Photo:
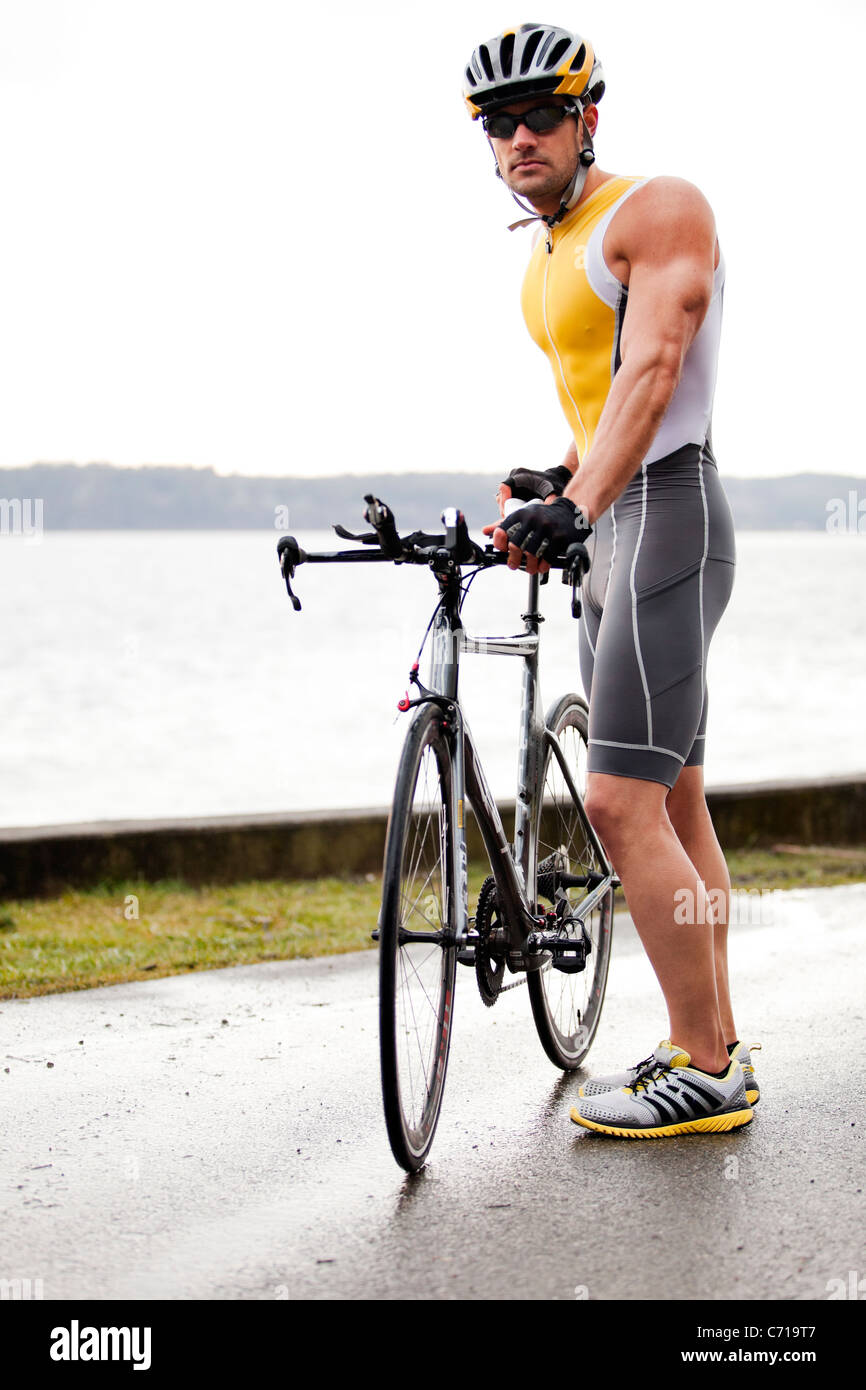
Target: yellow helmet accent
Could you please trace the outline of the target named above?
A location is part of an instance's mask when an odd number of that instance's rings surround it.
[[[594,52],[590,44],[586,41],[584,62],[576,73],[573,69],[573,65],[567,61],[557,69],[557,75],[562,77],[562,82],[556,89],[557,94],[563,93],[579,97],[584,94],[590,77],[596,65]]]

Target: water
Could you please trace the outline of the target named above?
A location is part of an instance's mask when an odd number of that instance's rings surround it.
[[[293,613],[278,575],[273,532],[53,532],[38,543],[0,536],[0,826],[18,826],[106,819],[173,817],[388,805],[406,719],[395,711],[436,597],[427,571],[383,565],[303,568],[296,583],[305,611]],[[707,782],[711,785],[866,771],[866,606],[866,545],[862,537],[821,533],[741,533],[735,594],[711,647]],[[517,661],[469,656],[460,672],[468,715],[495,795],[513,796],[520,679]],[[581,688],[568,594],[556,578],[543,591],[542,693],[546,704],[567,688]],[[520,630],[526,580],[500,571],[478,576],[463,614],[470,631],[500,633]],[[333,536],[305,535],[307,548],[333,548]]]

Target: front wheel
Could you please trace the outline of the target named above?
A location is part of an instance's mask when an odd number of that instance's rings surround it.
[[[586,791],[588,740],[588,712],[584,700],[574,693],[562,697],[546,716],[547,733],[538,752],[539,779],[534,830],[535,841],[530,860],[536,867],[534,885],[530,885],[530,897],[540,912],[553,910],[559,874],[583,876],[608,872],[598,853],[583,804]],[[550,964],[526,976],[534,1020],[545,1052],[555,1065],[565,1070],[575,1070],[587,1055],[597,1029],[605,991],[611,947],[614,893],[612,886],[592,911],[582,915],[589,946],[583,970],[567,974]],[[586,887],[568,886],[562,931],[569,936],[580,938],[581,926],[569,918],[587,892]],[[551,741],[552,736],[561,751],[579,799],[574,799]]]
[[[450,1042],[457,955],[455,936],[456,915],[454,829],[451,810],[452,760],[439,709],[434,705],[421,706],[409,731],[400,761],[386,843],[380,934],[380,1053],[384,1110],[390,1143],[397,1162],[409,1172],[421,1169],[429,1151],[440,1112]]]

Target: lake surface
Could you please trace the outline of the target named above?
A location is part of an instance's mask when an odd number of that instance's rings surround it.
[[[428,571],[382,565],[302,568],[296,582],[304,612],[293,612],[278,572],[274,532],[48,532],[39,540],[0,536],[0,825],[5,827],[93,820],[188,816],[388,805],[407,718],[395,710],[436,599]],[[710,785],[866,771],[866,538],[855,535],[745,532],[738,536],[739,562],[734,595],[711,646],[707,778]],[[460,670],[467,713],[495,794],[514,795],[520,663],[470,655]],[[546,705],[567,688],[581,688],[568,592],[555,578],[543,591],[542,693]],[[502,570],[477,577],[463,613],[470,632],[498,634],[520,630],[527,581]],[[307,549],[337,547],[334,536],[312,533],[300,538]]]

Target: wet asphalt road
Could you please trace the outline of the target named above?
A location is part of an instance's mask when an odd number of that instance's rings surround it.
[[[831,1280],[864,1275],[864,923],[866,885],[765,896],[761,922],[732,928],[732,972],[742,1033],[764,1045],[754,1058],[762,1092],[753,1123],[737,1132],[646,1142],[613,1141],[575,1128],[567,1116],[584,1072],[563,1079],[545,1058],[535,1034],[525,988],[503,995],[493,1011],[483,1009],[470,971],[460,969],[445,1103],[430,1162],[422,1174],[407,1179],[390,1156],[381,1113],[378,1073],[375,952],[314,962],[271,963],[0,1005],[0,1185],[3,1231],[0,1278],[42,1279],[45,1299],[637,1299],[675,1293],[678,1298],[827,1299]],[[615,1070],[647,1054],[666,1030],[660,994],[628,920],[619,917],[607,998],[588,1071]]]

